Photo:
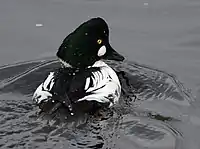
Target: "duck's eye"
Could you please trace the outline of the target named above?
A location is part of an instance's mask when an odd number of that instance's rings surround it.
[[[98,44],[101,44],[102,42],[101,38],[100,40],[99,38],[97,41]]]

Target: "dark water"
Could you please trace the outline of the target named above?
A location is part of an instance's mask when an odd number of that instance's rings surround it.
[[[117,0],[75,0],[71,1],[61,0],[0,0],[0,66],[0,105],[0,148],[73,148],[93,148],[160,149],[200,149],[200,80],[200,41],[200,0],[127,0],[121,1]],[[58,66],[58,63],[52,58],[64,37],[81,23],[86,20],[96,16],[101,16],[105,18],[110,26],[111,32],[111,43],[114,48],[125,56],[129,60],[124,63],[117,64],[113,62],[108,62],[118,73],[124,91],[120,100],[120,104],[107,111],[102,111],[101,116],[86,116],[69,123],[64,119],[44,119],[38,116],[39,109],[34,105],[31,99],[32,94],[36,87],[41,82],[48,72]],[[41,27],[35,27],[40,23],[44,25]],[[38,59],[34,61],[24,62],[23,61]],[[17,61],[22,63],[15,64]],[[136,94],[137,98],[133,98]]]
[[[175,76],[166,73],[146,66],[131,62],[117,63],[110,61],[106,62],[115,69],[119,76],[122,84],[123,92],[120,100],[120,104],[112,108],[101,112],[98,116],[88,115],[83,115],[83,117],[70,120],[66,117],[62,118],[58,117],[52,118],[45,116],[39,116],[38,112],[39,110],[33,103],[31,99],[32,94],[35,89],[51,70],[59,67],[59,63],[53,59],[42,60],[26,62],[13,65],[1,66],[0,90],[1,94],[0,100],[1,104],[0,146],[3,148],[138,148],[166,149],[185,148],[199,148],[198,138],[200,130],[200,118],[198,114],[198,109],[194,109],[193,103],[194,99],[190,92],[177,80]]]

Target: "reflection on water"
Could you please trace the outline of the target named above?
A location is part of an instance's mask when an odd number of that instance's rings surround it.
[[[51,71],[59,66],[58,62],[52,58],[48,59],[21,63],[14,65],[2,66],[0,72],[0,119],[0,147],[5,148],[94,148],[119,148],[142,149],[146,148],[155,149],[187,149],[191,147],[196,148],[200,147],[196,138],[200,137],[199,136],[200,117],[196,114],[192,115],[191,112],[193,109],[191,104],[194,100],[192,96],[174,76],[162,71],[132,62],[116,63],[112,61],[107,61],[118,73],[123,88],[120,104],[110,109],[101,111],[97,114],[91,115],[84,114],[80,117],[71,119],[63,115],[57,116],[52,118],[44,115],[38,115],[39,110],[32,102],[31,97],[33,92],[46,76]]]

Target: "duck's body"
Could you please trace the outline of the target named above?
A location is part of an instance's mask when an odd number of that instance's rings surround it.
[[[49,76],[46,79],[36,90],[33,96],[34,101],[38,104],[41,104],[42,102],[46,102],[49,100],[51,100],[55,93],[60,95],[64,95],[64,93],[67,93],[71,102],[74,103],[80,102],[85,100],[88,101],[95,101],[101,103],[106,103],[110,106],[118,102],[120,96],[121,90],[121,86],[118,78],[116,74],[112,68],[102,61],[97,61],[93,66],[81,72],[70,72],[67,70],[71,68],[64,68],[63,70],[59,70],[55,72],[50,72]]]
[[[57,56],[64,67],[50,73],[46,79],[36,90],[33,96],[33,99],[43,111],[46,106],[40,106],[43,105],[56,102],[64,105],[72,111],[72,106],[81,103],[85,101],[90,102],[95,102],[99,104],[105,104],[109,107],[118,102],[120,95],[121,91],[121,87],[120,82],[114,70],[101,60],[104,59],[111,59],[121,61],[124,59],[123,56],[119,55],[110,45],[108,39],[109,32],[108,27],[106,23],[103,19],[99,18],[95,18],[86,22],[81,25],[73,32],[65,38],[58,51]]]

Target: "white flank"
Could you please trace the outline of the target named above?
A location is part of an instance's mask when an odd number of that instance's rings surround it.
[[[50,97],[52,97],[52,94],[47,91],[44,91],[42,87],[43,87],[43,82],[36,90],[33,96],[33,100],[38,104],[42,102],[40,101],[45,101]]]
[[[93,71],[93,76],[91,76],[91,79],[93,86],[88,88],[89,83],[90,82],[86,80],[86,86],[85,84],[86,93],[93,93],[80,99],[77,101],[81,101],[85,100],[90,101],[95,101],[103,103],[110,102],[110,106],[111,106],[115,103],[118,102],[120,96],[121,90],[121,86],[118,78],[116,74],[112,68],[111,68],[106,64],[102,61],[97,61],[99,62],[95,62],[95,64],[91,67],[100,67],[100,71],[94,72]],[[113,99],[113,103],[109,101]],[[117,95],[116,93],[117,91]]]
[[[40,101],[47,101],[51,96],[52,98],[52,94],[49,92],[52,88],[55,82],[54,81],[54,72],[50,72],[50,73],[46,80],[38,87],[34,93],[33,98],[33,100],[38,104],[42,102]]]
[[[51,90],[52,86],[53,88],[54,82],[54,78],[53,80],[54,76],[54,72],[50,72],[49,76],[47,78],[43,84],[43,86],[44,90],[48,90],[47,91]],[[47,87],[50,83],[50,88],[47,88]]]
[[[89,86],[90,80],[90,78],[87,78],[86,81],[85,88],[83,89],[87,90]]]

